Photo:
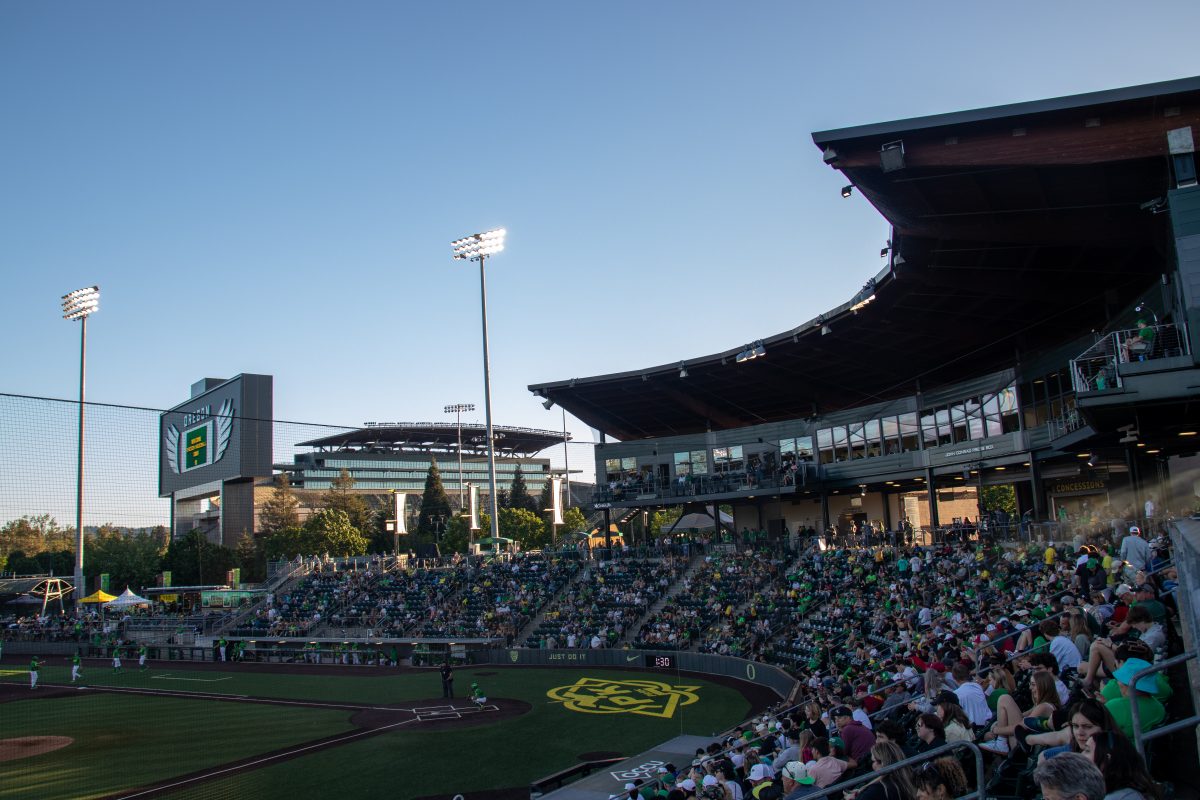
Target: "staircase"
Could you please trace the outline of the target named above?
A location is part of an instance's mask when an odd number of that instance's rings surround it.
[[[656,617],[659,612],[681,591],[685,582],[696,574],[705,565],[704,556],[698,553],[693,555],[684,571],[666,593],[648,608],[645,614],[634,622],[627,630],[636,635],[643,626]]]

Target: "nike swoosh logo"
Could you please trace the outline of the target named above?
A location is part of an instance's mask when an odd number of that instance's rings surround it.
[[[625,661],[630,662],[637,660],[641,656],[634,656],[630,657],[626,657]]]

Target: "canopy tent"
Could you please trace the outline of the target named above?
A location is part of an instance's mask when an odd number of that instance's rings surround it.
[[[105,603],[105,607],[111,609],[122,608],[141,605],[150,605],[151,601],[135,594],[127,587],[125,591],[119,596]]]
[[[681,516],[670,528],[668,532],[693,530],[710,530],[714,528],[713,517],[709,512],[695,512]],[[719,512],[721,527],[732,527],[733,520],[732,516],[724,512]]]
[[[107,593],[102,590],[98,590],[92,594],[84,598],[79,602],[88,603],[106,603],[116,599],[116,596]]]

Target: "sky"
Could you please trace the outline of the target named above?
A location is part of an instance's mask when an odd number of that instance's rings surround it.
[[[478,409],[464,421],[484,420],[478,267],[451,259],[450,240],[500,226],[508,229],[508,247],[487,264],[494,421],[557,430],[563,421],[526,390],[529,384],[635,369],[718,352],[785,330],[849,299],[879,268],[887,224],[858,194],[842,199],[840,175],[824,165],[809,135],[815,131],[1200,75],[1198,2],[818,3],[610,2],[10,2],[0,3],[0,338],[1,392],[59,398],[77,397],[79,324],[60,319],[60,295],[98,283],[102,306],[88,323],[88,399],[162,409],[182,402],[197,379],[254,372],[274,375],[276,419],[342,425],[368,421],[452,421],[442,406],[470,402]],[[595,433],[568,417],[572,437],[591,442]]]

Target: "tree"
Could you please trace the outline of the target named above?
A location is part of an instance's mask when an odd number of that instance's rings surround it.
[[[317,538],[313,533],[305,528],[295,527],[264,534],[260,537],[259,544],[265,559],[270,561],[283,559],[288,560],[294,559],[297,555],[308,556],[321,552]]]
[[[540,512],[538,504],[533,497],[529,494],[520,464],[517,464],[507,497],[507,502],[504,507],[521,510],[526,510],[536,514]]]
[[[266,576],[266,558],[254,536],[248,531],[244,531],[234,550],[237,561],[237,565],[241,570],[242,580],[246,582],[262,582]]]
[[[426,541],[435,541],[438,535],[451,518],[451,510],[449,498],[444,489],[437,464],[436,457],[432,457],[427,473],[418,522],[418,531]]]
[[[20,550],[25,556],[32,556],[45,551],[74,550],[74,528],[61,528],[50,514],[34,515],[26,515],[11,521],[0,527],[0,554],[6,555]]]
[[[344,511],[333,509],[322,509],[311,516],[306,522],[304,527],[313,536],[320,553],[327,553],[333,556],[356,556],[364,554],[367,549],[368,541],[357,528],[353,526]]]
[[[985,511],[992,511],[1003,510],[1013,517],[1017,516],[1017,505],[1015,487],[1009,483],[1004,485],[988,486],[982,487],[981,506]]]
[[[88,544],[85,572],[91,578],[107,572],[110,576],[110,586],[119,590],[125,586],[139,591],[145,587],[154,585],[158,574],[162,571],[165,550],[153,532],[141,532],[131,535],[123,535],[110,526],[103,526]]]
[[[332,480],[330,488],[323,496],[322,503],[325,509],[342,511],[346,514],[351,525],[360,532],[369,531],[372,525],[372,512],[369,504],[363,495],[354,492],[355,480],[347,468],[342,468],[338,477]]]
[[[577,507],[572,507],[565,510],[563,516],[563,523],[560,527],[560,533],[567,533],[586,532],[586,519],[582,511]]]
[[[232,549],[212,543],[200,530],[192,530],[187,534],[172,541],[167,553],[165,564],[173,574],[173,583],[178,586],[224,584],[229,570],[236,564],[236,556]]]
[[[275,478],[275,485],[270,496],[260,505],[259,520],[260,529],[264,532],[273,533],[299,527],[298,503],[290,486],[290,482],[286,473],[279,473]]]
[[[547,547],[550,542],[549,534],[546,526],[540,516],[526,509],[510,508],[500,508],[498,520],[500,536],[515,540],[524,549],[535,549]]]

